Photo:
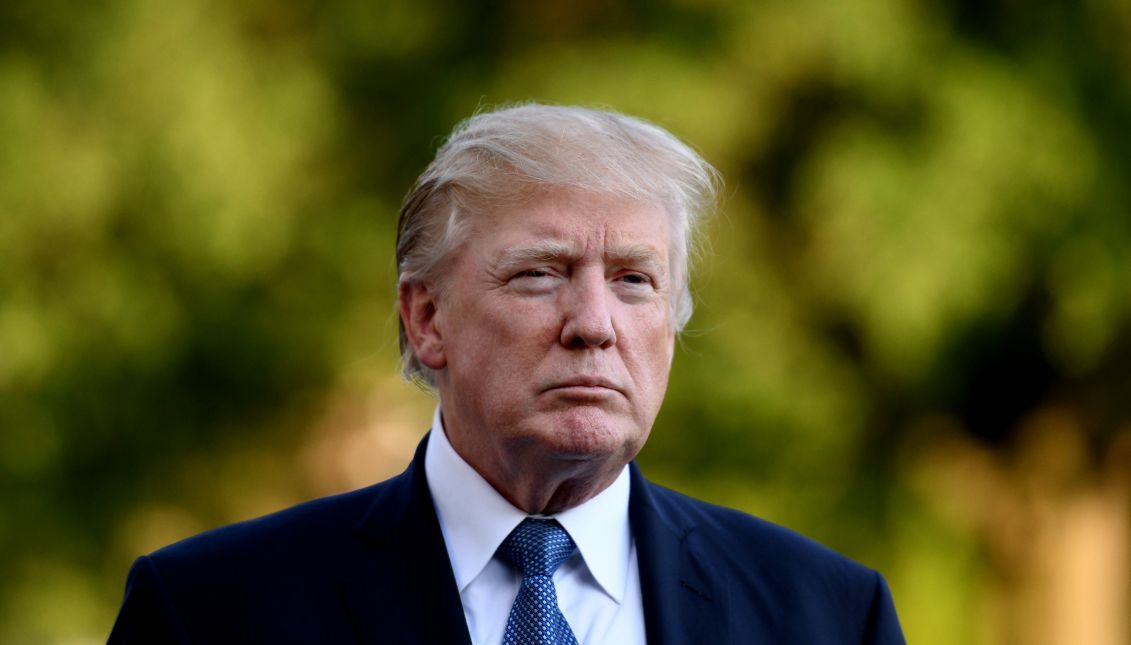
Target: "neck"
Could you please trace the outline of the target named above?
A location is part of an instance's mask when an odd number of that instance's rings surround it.
[[[580,505],[596,496],[610,486],[616,479],[624,465],[612,472],[568,474],[558,473],[556,477],[549,477],[543,472],[535,471],[524,476],[517,472],[512,479],[492,478],[476,469],[495,489],[514,506],[531,515],[551,515],[562,512]]]
[[[619,459],[610,459],[606,456],[585,458],[566,458],[544,455],[535,447],[525,450],[520,447],[513,447],[498,455],[464,444],[450,433],[444,433],[455,452],[512,505],[530,515],[552,515],[575,507],[591,499],[609,487],[617,478],[632,455]]]

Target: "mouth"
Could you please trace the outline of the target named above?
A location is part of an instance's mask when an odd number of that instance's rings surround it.
[[[610,380],[599,376],[579,376],[555,382],[543,390],[547,393],[553,393],[570,397],[587,399],[596,398],[602,398],[616,394],[624,395],[623,391],[617,384]]]

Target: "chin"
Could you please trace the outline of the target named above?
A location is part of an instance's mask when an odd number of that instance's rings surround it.
[[[556,414],[550,436],[544,438],[552,452],[564,458],[578,460],[615,458],[630,453],[623,459],[626,463],[636,454],[633,445],[642,444],[642,439],[637,440],[638,430],[632,427],[624,420],[613,417],[603,410],[586,406],[580,406]]]

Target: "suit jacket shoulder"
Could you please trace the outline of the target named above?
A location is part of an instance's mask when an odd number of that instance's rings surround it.
[[[154,566],[177,576],[200,577],[201,573],[216,569],[229,572],[238,569],[269,577],[282,577],[284,572],[293,573],[296,567],[323,572],[341,552],[327,549],[327,540],[349,540],[361,516],[362,517],[382,488],[391,485],[391,481],[346,493],[313,500],[261,517],[217,528],[180,541],[158,550],[147,556]],[[228,584],[238,584],[241,580],[230,580]]]
[[[353,643],[357,642],[440,643],[468,643],[461,605],[419,458],[400,476],[361,490],[308,502],[264,517],[216,529],[182,541],[137,559],[129,574],[125,598],[109,642],[114,643]]]
[[[669,642],[904,643],[886,582],[875,572],[793,531],[739,511],[710,504],[645,481],[634,468],[634,498],[631,510],[640,558],[642,584],[654,589],[677,589],[675,599],[656,598],[666,606],[651,608],[649,634],[674,631],[683,635]],[[702,629],[690,630],[685,625],[706,625],[711,638],[702,637]],[[687,615],[688,608],[696,608],[696,615]]]
[[[684,527],[689,543],[711,553],[716,565],[725,567],[733,578],[749,577],[772,582],[779,592],[819,584],[832,590],[851,589],[862,583],[870,584],[876,573],[813,540],[784,527],[746,513],[695,499],[658,485],[652,485],[654,500],[658,511],[666,514],[674,524]]]

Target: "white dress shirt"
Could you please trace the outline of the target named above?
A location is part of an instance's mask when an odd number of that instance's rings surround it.
[[[425,471],[459,592],[471,639],[475,645],[500,645],[512,605],[521,585],[521,575],[495,555],[499,545],[528,514],[510,504],[453,449],[444,432],[440,411],[437,407],[425,459]],[[580,645],[618,644],[629,645],[646,643],[637,555],[628,520],[629,478],[627,466],[611,486],[581,505],[552,516],[565,528],[579,549],[558,568],[553,577],[560,607]]]

